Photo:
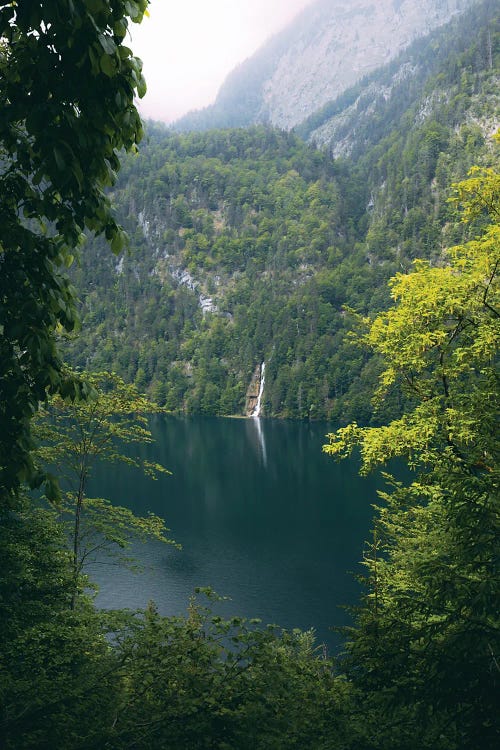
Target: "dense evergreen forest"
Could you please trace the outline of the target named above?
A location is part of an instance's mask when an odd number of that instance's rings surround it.
[[[472,164],[490,165],[493,158],[487,133],[493,133],[498,106],[498,17],[488,2],[474,13],[433,35],[432,44],[420,42],[406,55],[433,59],[429,47],[441,50],[434,63],[427,62],[417,78],[405,83],[353,136],[351,157],[333,161],[327,149],[321,151],[304,143],[298,136],[262,127],[177,135],[150,123],[139,155],[126,159],[111,197],[118,216],[130,233],[130,251],[117,261],[110,257],[103,243],[88,242],[72,278],[81,297],[82,332],[63,349],[75,367],[114,370],[169,410],[221,415],[244,414],[246,393],[257,364],[267,361],[263,413],[268,416],[329,419],[338,422],[378,423],[401,407],[397,397],[390,394],[375,414],[370,405],[380,363],[345,335],[355,325],[351,311],[370,316],[390,304],[385,282],[398,270],[409,269],[415,257],[437,259],[442,246],[459,239],[462,231],[449,199],[451,182],[464,177]]]
[[[54,0],[50,3],[0,3],[0,686],[0,746],[6,750],[136,748],[144,750],[491,750],[498,747],[499,628],[498,609],[499,492],[498,395],[500,196],[498,109],[498,25],[477,6],[478,36],[427,77],[423,91],[356,158],[336,160],[292,135],[263,128],[178,136],[150,123],[146,143],[133,96],[145,93],[140,63],[125,44],[130,22],[141,22],[147,0]],[[86,493],[95,460],[131,463],[152,477],[167,470],[123,449],[151,441],[146,414],[163,406],[215,414],[241,412],[251,373],[264,358],[269,367],[265,414],[331,418],[347,424],[329,435],[325,451],[338,459],[359,451],[363,472],[399,456],[411,470],[408,483],[388,478],[365,559],[365,591],[341,653],[328,660],[310,633],[286,632],[235,616],[226,620],[211,612],[212,591],[197,592],[184,617],[161,617],[152,603],[142,612],[96,610],[85,564],[96,549],[117,553],[124,565],[130,540],[148,537],[173,545],[162,518],[142,517]],[[119,256],[125,240],[119,220],[129,232],[130,253]],[[68,269],[82,299],[79,313]]]

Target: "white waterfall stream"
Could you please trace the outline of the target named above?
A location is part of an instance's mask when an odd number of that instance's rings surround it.
[[[260,370],[260,380],[259,391],[256,404],[251,416],[255,418],[259,418],[261,414],[261,404],[265,383],[265,362],[262,362]]]

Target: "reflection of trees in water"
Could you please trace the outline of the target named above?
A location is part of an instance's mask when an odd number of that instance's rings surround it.
[[[347,571],[356,569],[372,518],[371,502],[376,498],[376,479],[359,477],[357,460],[336,464],[320,450],[330,426],[325,423],[303,423],[266,418],[228,419],[201,417],[175,417],[154,415],[150,422],[155,444],[144,448],[147,460],[163,462],[174,474],[145,485],[141,476],[127,467],[96,470],[94,493],[123,501],[127,497],[136,513],[143,514],[145,505],[165,520],[176,540],[184,545],[180,552],[153,543],[133,552],[146,569],[143,576],[120,576],[102,568],[97,572],[101,591],[99,602],[107,606],[143,606],[145,597],[154,598],[163,613],[182,613],[195,586],[211,585],[218,593],[233,597],[232,611],[258,616],[282,625],[307,627],[313,623],[322,639],[333,644],[330,624],[348,624],[337,604],[353,604],[358,594],[357,584]]]

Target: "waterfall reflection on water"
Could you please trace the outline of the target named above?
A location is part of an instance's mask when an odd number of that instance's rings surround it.
[[[320,450],[332,426],[325,423],[283,421],[269,418],[230,419],[155,415],[150,421],[155,443],[140,448],[143,458],[164,464],[173,474],[151,482],[129,466],[97,465],[88,490],[95,497],[104,497],[143,516],[150,511],[165,519],[173,538],[183,545],[182,552],[153,541],[135,545],[131,552],[144,570],[137,575],[124,568],[99,564],[88,571],[99,586],[98,605],[103,608],[144,607],[153,599],[162,614],[178,615],[185,612],[194,587],[210,587],[230,600],[220,604],[220,614],[254,617],[289,628],[315,628],[319,639],[334,648],[339,640],[329,627],[350,624],[349,616],[339,605],[354,605],[359,594],[358,583],[349,571],[359,572],[358,561],[362,558],[364,541],[368,536],[378,484],[374,477],[360,478],[356,459],[337,464]]]
[[[265,438],[264,433],[262,427],[261,418],[258,416],[252,416],[252,423],[255,425],[260,452],[262,456],[262,459],[264,467],[267,466],[267,456]]]

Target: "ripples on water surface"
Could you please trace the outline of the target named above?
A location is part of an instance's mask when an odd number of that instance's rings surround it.
[[[88,493],[131,507],[138,515],[151,511],[165,518],[173,536],[183,547],[181,552],[156,542],[137,546],[134,552],[146,570],[138,575],[112,565],[95,565],[90,572],[101,588],[97,602],[102,607],[144,607],[151,598],[163,614],[184,613],[191,593],[196,586],[210,586],[222,595],[231,597],[231,602],[223,606],[224,612],[254,617],[286,627],[315,628],[319,639],[334,645],[337,639],[329,627],[348,623],[348,616],[339,605],[354,604],[360,590],[350,571],[360,570],[358,563],[371,525],[372,503],[376,501],[376,481],[357,476],[358,462],[336,463],[320,451],[329,425],[287,422],[277,420],[155,417],[151,422],[156,444],[140,449],[152,460],[161,462],[174,473],[154,482],[123,466],[98,466]]]

